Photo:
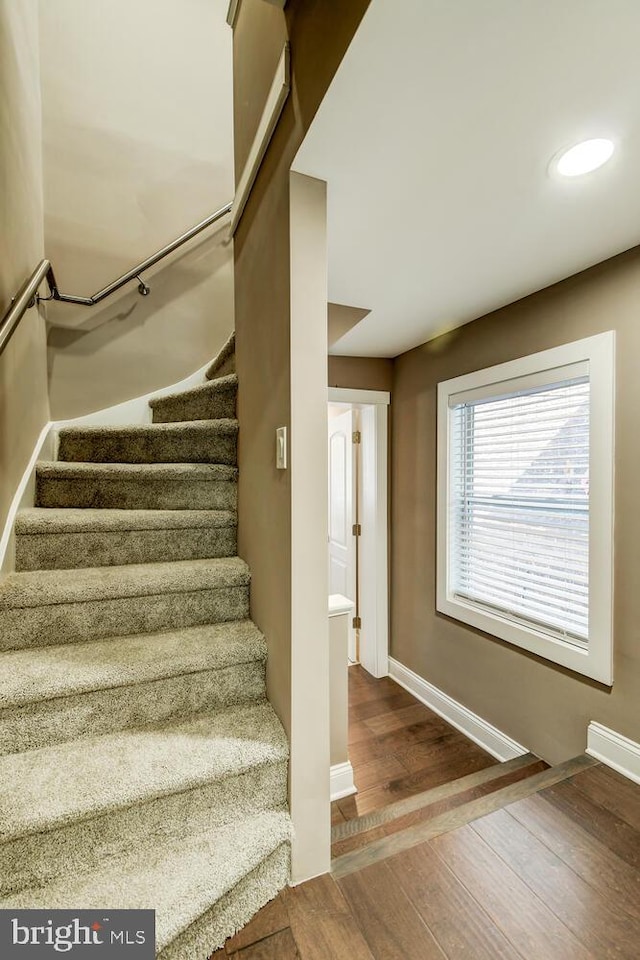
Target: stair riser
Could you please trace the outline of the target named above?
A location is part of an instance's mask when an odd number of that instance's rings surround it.
[[[103,860],[140,844],[146,847],[169,835],[181,836],[248,817],[264,810],[282,808],[287,802],[287,762],[260,765],[239,776],[227,778],[182,792],[111,812],[97,817],[6,842],[0,845],[0,896],[46,881],[61,874],[72,874],[93,869]]]
[[[188,509],[237,510],[237,483],[229,481],[194,481],[177,479],[158,482],[134,479],[104,479],[68,478],[60,479],[48,476],[37,479],[37,506],[53,508],[170,509]]]
[[[228,465],[235,465],[237,461],[237,438],[235,434],[199,433],[192,435],[185,431],[168,436],[160,434],[135,437],[129,436],[89,435],[85,436],[61,435],[58,456],[59,460],[66,462],[123,463],[212,463]]]
[[[177,399],[173,398],[164,400],[155,401],[152,407],[153,423],[166,423],[204,420],[227,419],[236,419],[236,389],[225,392],[217,392],[210,395],[201,395],[193,398]]]
[[[207,380],[212,380],[237,373],[235,347],[232,352],[220,360],[216,360],[209,368],[206,373]]]
[[[96,691],[44,701],[13,709],[0,710],[0,755],[23,752],[87,736],[88,731],[94,736],[173,718],[266,698],[265,665],[262,660],[219,669],[190,674],[122,687]]]
[[[177,530],[145,530],[66,534],[16,535],[16,571],[21,572],[56,569],[75,569],[105,566],[227,557],[235,556],[237,552],[236,527],[213,527],[181,528]]]
[[[249,922],[256,912],[276,897],[281,890],[288,885],[290,878],[290,844],[285,842],[239,883],[210,910],[158,953],[157,960],[182,960],[200,957],[204,958],[217,948],[222,947],[225,941]]]
[[[245,619],[249,616],[249,586],[231,586],[217,589],[138,597],[126,597],[75,603],[63,603],[38,607],[9,609],[0,613],[0,650],[19,649],[29,646],[47,646],[115,636],[121,636]]]

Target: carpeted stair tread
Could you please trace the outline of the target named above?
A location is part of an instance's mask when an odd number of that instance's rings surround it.
[[[141,634],[80,643],[0,653],[0,710],[94,691],[125,687],[161,679],[258,661],[265,662],[267,654],[266,640],[250,620],[201,626],[153,634]]]
[[[16,536],[27,535],[32,536],[65,533],[165,530],[179,530],[195,528],[210,528],[217,529],[236,525],[237,517],[235,511],[217,510],[138,510],[51,508],[25,508],[18,512],[15,525]]]
[[[196,463],[167,463],[149,464],[40,461],[37,466],[37,474],[44,477],[83,479],[87,478],[122,479],[130,479],[139,480],[144,483],[161,482],[186,478],[193,481],[210,482],[219,481],[236,482],[238,473],[237,468],[228,465]]]
[[[231,374],[204,383],[181,393],[165,395],[161,397],[153,398],[149,401],[154,423],[181,422],[235,417],[237,387],[238,383],[236,374]]]
[[[16,542],[16,571],[27,571],[112,566],[235,556],[237,552],[237,515],[235,510],[184,510],[64,508],[25,508],[18,513],[15,524]]]
[[[212,380],[217,377],[223,376],[235,371],[235,329],[207,369],[205,375],[208,380]]]
[[[214,781],[221,781],[248,772],[258,766],[286,762],[289,742],[271,706],[266,702],[232,707],[214,713],[72,741],[0,758],[0,842],[48,831],[170,795],[183,793]]]
[[[152,409],[162,404],[166,401],[186,401],[203,396],[210,396],[220,393],[233,393],[237,391],[238,385],[238,379],[237,374],[233,373],[212,380],[208,380],[204,383],[180,392],[166,394],[156,397],[152,397],[149,401],[149,405]]]
[[[80,508],[122,509],[203,510],[214,509],[235,510],[237,503],[237,468],[228,465],[204,463],[164,463],[142,464],[61,462],[39,462],[36,471],[36,506],[48,508]]]
[[[0,581],[0,611],[8,609],[22,609],[70,603],[82,603],[113,598],[154,596],[159,594],[182,593],[236,586],[246,586],[249,582],[249,571],[245,562],[238,557],[179,561],[165,563],[142,564],[69,570],[36,571],[10,574]]]
[[[190,836],[171,839],[128,852],[103,864],[99,869],[86,874],[64,876],[35,889],[31,889],[0,899],[0,909],[17,909],[24,907],[47,909],[156,909],[156,948],[159,954],[190,928],[222,898],[232,899],[235,888],[280,848],[289,844],[291,837],[291,822],[288,814],[281,811],[267,811],[250,818]],[[233,932],[243,925],[269,898],[268,894],[252,903],[249,890],[243,899],[239,898],[235,915],[232,904],[218,927],[213,916],[203,934],[203,945],[193,943],[166,956],[203,960]],[[272,897],[287,879],[274,870]]]
[[[211,380],[179,393],[167,394],[157,397],[151,398],[149,402],[151,409],[161,406],[166,402],[185,402],[202,397],[209,397],[221,393],[233,393],[237,391],[238,383],[238,379],[236,374],[231,374]]]
[[[236,419],[205,419],[180,422],[141,424],[129,426],[67,427],[60,430],[58,458],[62,462],[129,463],[210,463],[235,464],[238,423]]]

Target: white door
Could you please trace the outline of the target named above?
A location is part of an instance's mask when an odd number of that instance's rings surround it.
[[[329,585],[329,594],[341,594],[356,603],[356,541],[353,535],[353,519],[355,507],[355,478],[353,466],[353,411],[349,411],[329,419]],[[355,633],[350,622],[349,645],[349,658],[355,661],[356,655]]]

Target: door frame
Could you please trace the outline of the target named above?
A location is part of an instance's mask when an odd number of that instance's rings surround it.
[[[330,417],[328,422],[329,436],[329,594],[345,596],[357,607],[358,561],[358,546],[353,537],[352,527],[356,520],[357,502],[358,493],[357,488],[358,477],[353,455],[352,438],[353,432],[359,428],[359,412],[349,405],[337,416]],[[332,554],[331,526],[333,465],[331,448],[332,428],[339,419],[348,414],[349,428],[346,436],[345,455],[345,470],[350,480],[345,490],[345,527],[344,534],[348,541],[344,545],[347,556],[345,584],[340,588],[332,584],[332,560],[336,559]],[[353,617],[349,617],[348,629],[349,637],[348,643],[349,661],[356,661],[356,638]]]
[[[363,624],[360,645],[360,661],[363,667],[376,678],[388,676],[389,640],[388,473],[388,409],[390,402],[390,392],[344,388],[328,387],[328,403],[349,403],[360,410],[360,428],[362,436],[361,476],[362,496],[360,511],[362,530],[360,549],[360,605]]]

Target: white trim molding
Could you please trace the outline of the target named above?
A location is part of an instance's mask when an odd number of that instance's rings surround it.
[[[353,610],[355,606],[354,602],[341,594],[331,594],[328,599],[328,614],[330,618],[338,616],[350,614]]]
[[[597,722],[591,721],[588,727],[586,753],[605,764],[636,783],[640,784],[640,744],[612,730]]]
[[[333,765],[330,769],[330,798],[332,802],[357,793],[357,789],[354,783],[354,776],[352,764],[348,761]]]
[[[329,401],[333,403],[373,404],[390,405],[390,400],[391,396],[389,392],[381,391],[357,389],[334,387],[328,387],[328,393]]]
[[[328,391],[328,403],[348,403],[360,411],[361,445],[361,509],[360,566],[361,602],[360,663],[373,677],[380,678],[388,675],[389,633],[388,509],[388,408],[390,401],[390,392],[330,387]]]
[[[615,331],[600,334],[438,383],[437,514],[437,611],[576,672],[611,686],[613,682],[613,606],[615,367]],[[497,397],[542,384],[560,382],[575,367],[588,377],[590,388],[589,466],[589,519],[588,640],[583,644],[547,626],[528,623],[525,619],[458,595],[455,591],[455,548],[450,526],[452,511],[453,426],[456,407],[475,398]]]
[[[15,544],[14,527],[17,514],[23,508],[33,507],[35,503],[35,486],[36,466],[39,460],[46,459],[52,459],[54,455],[55,439],[52,428],[53,424],[49,421],[43,428],[35,445],[32,455],[20,481],[8,512],[0,543],[0,572],[4,574],[15,572]]]
[[[258,126],[254,139],[236,189],[229,228],[229,240],[233,237],[248,201],[254,183],[285,104],[290,92],[290,46],[287,41],[284,46]]]
[[[437,714],[501,762],[505,762],[528,753],[528,749],[473,712],[396,660],[389,657],[389,676]]]

